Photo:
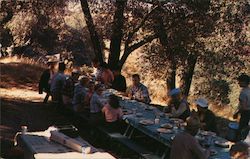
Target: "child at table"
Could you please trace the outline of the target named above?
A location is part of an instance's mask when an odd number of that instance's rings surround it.
[[[118,128],[120,124],[119,122],[123,115],[123,114],[122,110],[120,106],[118,97],[114,95],[110,95],[109,98],[109,103],[106,104],[102,109],[103,114],[104,114],[107,127],[114,131],[118,130]]]

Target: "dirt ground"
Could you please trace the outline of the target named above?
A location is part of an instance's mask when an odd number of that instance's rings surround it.
[[[16,132],[20,131],[20,127],[23,125],[27,125],[29,131],[37,131],[46,130],[49,126],[54,125],[61,125],[70,124],[67,118],[61,115],[55,111],[51,105],[47,104],[47,105],[37,102],[30,102],[18,99],[19,100],[15,100],[6,98],[1,98],[1,122],[0,129],[1,133],[0,137],[1,141],[1,156],[7,158],[14,158],[22,154],[14,147],[13,142],[14,137]]]

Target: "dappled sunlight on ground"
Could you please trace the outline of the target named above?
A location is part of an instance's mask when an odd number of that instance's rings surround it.
[[[4,88],[0,88],[0,97],[3,97],[11,99],[19,99],[27,101],[38,102],[42,102],[46,94],[45,93],[43,94],[37,94],[39,93],[31,90],[24,89],[10,88],[8,89]]]

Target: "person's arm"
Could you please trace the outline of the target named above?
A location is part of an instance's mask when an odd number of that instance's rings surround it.
[[[46,72],[48,71],[44,71],[41,76],[40,78],[39,85],[39,94],[42,94],[43,93],[43,89],[45,85],[46,80],[45,82],[46,76]]]
[[[195,140],[191,141],[189,145],[193,154],[194,154],[194,157],[195,155],[197,159],[208,159],[209,155],[210,157],[210,152],[208,150],[204,150],[196,140],[194,139]]]
[[[186,109],[186,104],[185,103],[181,103],[177,110],[176,111],[172,110],[172,117],[179,117],[181,114],[182,116],[182,114]]]
[[[141,91],[141,95],[139,100],[138,98],[139,101],[147,103],[150,103],[149,93],[147,88],[143,88]]]
[[[132,88],[130,88],[132,87],[128,88],[127,93],[129,98],[132,98],[133,96],[132,92]]]

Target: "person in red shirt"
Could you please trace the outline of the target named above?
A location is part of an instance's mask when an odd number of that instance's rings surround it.
[[[102,68],[100,82],[104,84],[106,87],[111,87],[112,85],[113,80],[114,82],[114,76],[112,72],[109,68],[107,63],[103,63],[102,65],[101,63],[101,70]]]

